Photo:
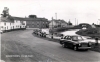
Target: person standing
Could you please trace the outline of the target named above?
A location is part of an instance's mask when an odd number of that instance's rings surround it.
[[[98,37],[95,38],[96,44],[94,45],[98,45]]]

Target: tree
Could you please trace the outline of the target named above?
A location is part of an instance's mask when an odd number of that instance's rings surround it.
[[[93,23],[92,23],[92,25],[97,25]]]
[[[72,24],[69,20],[68,25],[72,25]]]
[[[35,15],[29,15],[29,18],[37,18],[37,16]]]
[[[3,12],[2,10],[3,15],[2,13],[3,17],[5,17],[9,16],[9,8],[5,7],[4,8]]]

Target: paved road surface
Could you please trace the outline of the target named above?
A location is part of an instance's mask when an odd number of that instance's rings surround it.
[[[75,51],[71,49],[66,48],[62,48],[60,44],[55,42],[50,41],[36,37],[32,35],[32,30],[27,30],[23,31],[15,31],[2,34],[1,39],[2,37],[1,42],[1,48],[2,52],[1,50],[2,55],[0,56],[2,56],[1,59],[7,62],[37,62],[41,61],[45,62],[49,61],[48,62],[52,61],[53,62],[100,62],[100,53],[92,51]]]

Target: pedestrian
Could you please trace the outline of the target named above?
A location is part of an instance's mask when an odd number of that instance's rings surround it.
[[[98,37],[96,37],[95,40],[96,41],[95,45],[98,45]]]
[[[53,40],[53,34],[52,32],[51,37]]]
[[[65,35],[61,34],[61,38],[63,38],[63,36]]]

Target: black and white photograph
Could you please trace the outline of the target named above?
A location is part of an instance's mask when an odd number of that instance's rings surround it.
[[[0,0],[0,62],[100,62],[100,0]]]

